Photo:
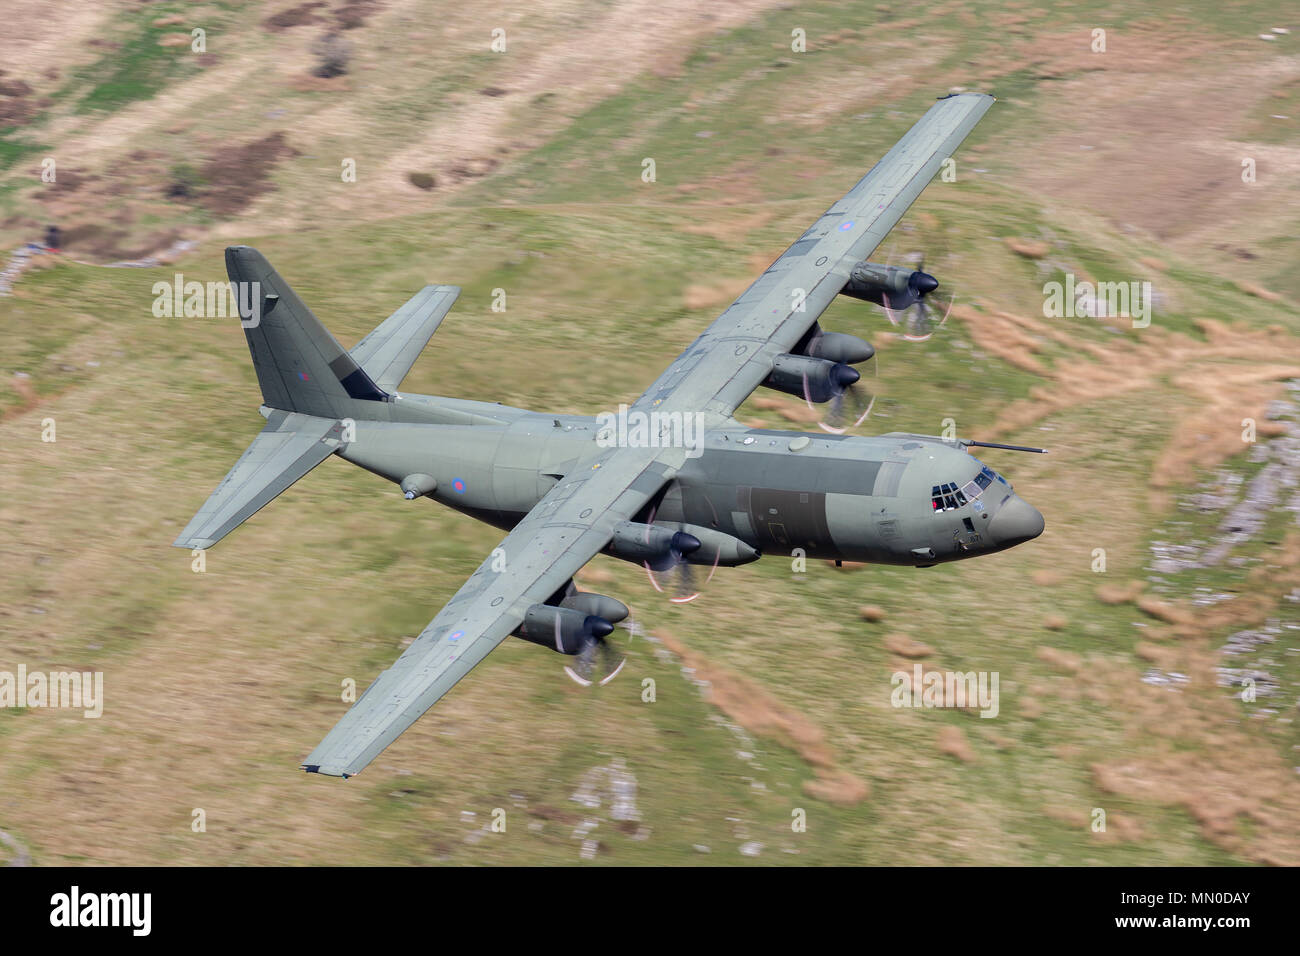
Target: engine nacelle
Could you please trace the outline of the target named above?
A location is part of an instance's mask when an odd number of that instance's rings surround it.
[[[813,403],[826,403],[860,379],[859,373],[848,364],[821,358],[783,353],[774,358],[772,371],[762,384],[766,387],[804,398]]]
[[[663,570],[700,547],[700,541],[687,533],[664,526],[628,521],[622,521],[615,526],[611,539],[604,549],[605,553],[620,559],[649,565],[652,570]]]
[[[849,280],[841,290],[841,294],[887,307],[894,310],[901,310],[913,304],[938,287],[938,280],[925,272],[864,261],[856,263],[851,271]]]
[[[823,331],[815,325],[797,352],[808,357],[824,359],[835,363],[858,364],[869,360],[875,353],[874,347],[868,342],[856,336],[844,333]]]
[[[584,613],[578,609],[541,604],[529,606],[520,626],[513,632],[515,636],[567,655],[577,655],[589,642],[606,636],[614,630],[613,624],[601,617]]]
[[[577,611],[585,615],[595,616],[616,624],[629,616],[630,612],[626,605],[613,598],[592,592],[583,592],[576,591],[559,601],[560,607]]]
[[[731,567],[742,565],[757,560],[761,557],[761,552],[740,539],[725,533],[698,525],[683,523],[678,527],[701,542],[701,547],[685,557],[689,564]]]
[[[651,524],[626,521],[616,525],[610,542],[603,551],[612,556],[635,563],[648,565],[654,571],[664,570],[681,561],[696,565],[738,566],[758,559],[762,553],[740,539],[711,528],[676,521]],[[622,620],[628,612],[621,603],[602,596],[576,592],[558,603],[565,607],[575,598],[599,598],[617,605],[623,612],[622,617],[611,617],[599,607],[585,603],[571,605],[612,620]]]

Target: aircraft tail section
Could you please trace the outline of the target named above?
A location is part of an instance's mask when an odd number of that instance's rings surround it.
[[[265,404],[274,409],[330,418],[364,417],[356,402],[362,401],[387,401],[389,397],[342,347],[259,251],[247,246],[231,246],[225,252],[228,275],[242,307],[247,302],[250,313],[243,316],[245,332]]]
[[[416,295],[348,352],[337,341],[258,250],[245,246],[230,246],[225,251],[226,263],[264,402],[260,410],[268,422],[174,542],[175,546],[200,550],[212,546],[353,438],[356,421],[392,421],[394,396],[388,390],[397,387],[461,291],[454,286],[429,286]]]

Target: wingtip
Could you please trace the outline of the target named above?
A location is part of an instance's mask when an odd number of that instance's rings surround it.
[[[333,767],[320,764],[302,763],[299,768],[307,773],[338,777],[346,780],[356,775],[356,773],[337,767]]]
[[[980,91],[968,90],[970,91],[952,92],[936,97],[937,100],[943,100],[951,98],[971,96],[985,98],[993,102],[997,102],[997,97],[990,93]]]

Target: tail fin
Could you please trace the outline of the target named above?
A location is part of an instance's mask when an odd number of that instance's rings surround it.
[[[244,317],[245,332],[265,404],[275,409],[335,419],[356,415],[356,400],[387,401],[389,396],[380,389],[257,250],[247,246],[227,247],[225,254],[228,275],[241,303],[250,304],[250,314]]]

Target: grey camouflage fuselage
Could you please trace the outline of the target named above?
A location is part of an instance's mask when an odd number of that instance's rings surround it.
[[[922,566],[1000,550],[1036,536],[1043,529],[1041,516],[1014,493],[1010,485],[961,448],[940,438],[906,435],[867,437],[747,428],[738,424],[706,431],[701,457],[689,459],[641,519],[671,526],[684,522],[738,538],[763,554]],[[428,475],[437,483],[427,497],[500,528],[511,529],[572,466],[593,451],[598,425],[595,417],[541,414],[498,404],[398,393],[391,404],[393,421],[356,421],[336,455],[399,484],[409,475]],[[972,486],[980,490],[935,507],[934,490],[947,485]]]

